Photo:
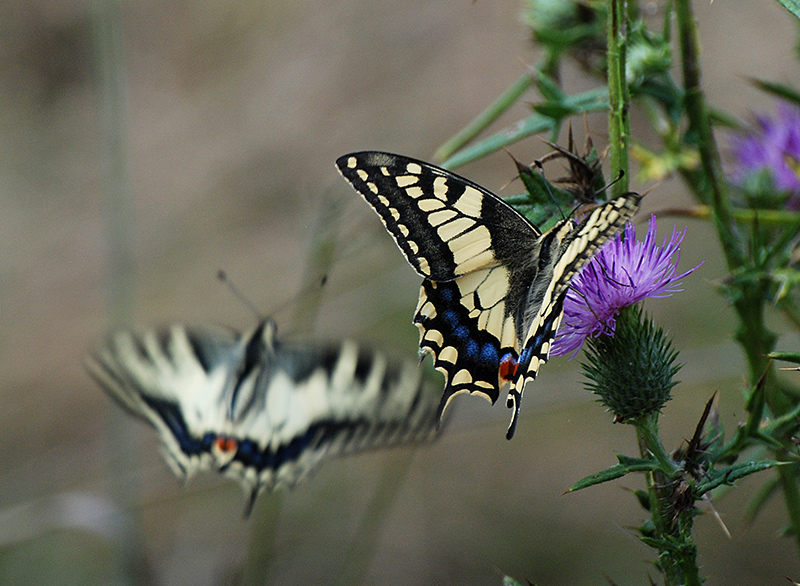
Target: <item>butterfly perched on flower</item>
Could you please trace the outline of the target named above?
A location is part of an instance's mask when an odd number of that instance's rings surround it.
[[[427,438],[436,433],[438,394],[423,383],[421,370],[414,363],[392,363],[379,353],[361,350],[352,341],[334,345],[290,344],[277,340],[275,322],[263,319],[254,330],[243,335],[220,328],[190,328],[179,325],[137,333],[125,330],[113,334],[87,359],[88,370],[106,392],[132,414],[147,421],[160,432],[166,460],[179,478],[187,479],[199,470],[216,470],[239,481],[247,494],[247,514],[261,491],[294,486],[329,456]]]
[[[514,436],[524,385],[536,378],[540,366],[546,361],[563,314],[564,298],[574,274],[636,213],[641,196],[630,192],[593,209],[580,223],[566,217],[544,233],[496,195],[463,177],[425,162],[394,154],[368,151],[344,155],[335,162],[340,172],[374,209],[414,270],[424,278],[414,320],[420,331],[420,348],[433,353],[435,367],[444,373],[446,382],[439,409],[440,416],[456,394],[476,393],[495,403],[504,384],[510,384],[507,405],[513,411],[506,437]]]

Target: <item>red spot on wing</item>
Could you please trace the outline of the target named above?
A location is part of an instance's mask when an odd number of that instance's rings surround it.
[[[502,380],[509,381],[513,380],[516,375],[518,364],[517,358],[513,354],[508,353],[501,359],[499,367],[499,375]]]
[[[229,453],[237,451],[238,444],[236,439],[231,437],[222,436],[218,436],[215,441],[215,446],[220,452],[225,453]]]

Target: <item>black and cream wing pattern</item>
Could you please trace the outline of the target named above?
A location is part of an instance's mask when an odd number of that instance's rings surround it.
[[[253,331],[243,334],[221,328],[191,328],[176,324],[166,329],[137,332],[126,330],[115,332],[86,360],[89,371],[103,389],[125,409],[148,422],[159,431],[165,458],[178,477],[185,480],[201,470],[215,470],[239,481],[247,493],[247,513],[261,491],[294,486],[328,457],[399,443],[428,439],[436,433],[438,393],[424,383],[421,369],[414,362],[393,363],[379,353],[363,350],[351,341],[333,345],[289,344],[276,339],[274,322],[265,319]]]
[[[563,301],[573,276],[610,239],[616,235],[637,210],[641,196],[631,192],[593,209],[579,224],[567,217],[544,233],[499,197],[467,179],[423,161],[388,153],[369,151],[344,155],[337,160],[337,169],[375,210],[412,267],[423,279],[414,320],[420,331],[420,348],[433,354],[435,367],[444,373],[446,381],[439,409],[440,416],[455,395],[474,392],[495,403],[504,384],[509,383],[507,406],[513,410],[507,438],[514,436],[524,385],[536,378],[540,366],[546,361],[563,314]]]

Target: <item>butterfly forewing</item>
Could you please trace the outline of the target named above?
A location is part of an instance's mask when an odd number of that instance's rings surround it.
[[[534,241],[538,233],[533,225],[487,190],[459,176],[424,162],[387,153],[361,152],[344,156],[336,161],[339,171],[375,210],[409,262],[421,276],[437,281],[446,281],[475,270],[500,264],[514,254],[514,249]],[[522,242],[509,241],[506,237],[515,233]]]
[[[511,382],[508,405],[513,411],[508,437],[514,433],[524,383],[535,378],[541,364],[546,361],[563,314],[563,299],[574,274],[635,214],[640,197],[630,193],[595,209],[581,224],[567,218],[543,235],[531,223],[493,193],[457,175],[421,161],[387,153],[363,152],[344,156],[336,162],[341,173],[373,207],[403,253],[424,280],[414,320],[420,331],[420,347],[434,354],[435,365],[447,378],[439,412],[455,395],[465,392],[480,394],[494,403],[504,382]]]
[[[423,385],[420,369],[411,363],[392,363],[378,353],[363,351],[350,341],[339,345],[282,345],[274,341],[274,324],[266,320],[249,335],[241,336],[221,330],[195,330],[176,325],[163,332],[116,332],[87,362],[90,372],[106,391],[132,413],[146,420],[160,432],[168,463],[182,479],[201,469],[215,469],[239,481],[248,493],[248,511],[260,491],[296,484],[330,456],[425,438],[435,433],[438,397]]]

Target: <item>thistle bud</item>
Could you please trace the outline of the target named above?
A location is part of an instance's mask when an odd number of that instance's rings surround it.
[[[588,360],[583,366],[584,375],[592,382],[587,383],[587,388],[599,396],[599,400],[615,415],[615,421],[624,422],[636,420],[659,411],[671,397],[671,389],[678,383],[673,379],[681,366],[674,363],[678,354],[661,328],[656,327],[638,304],[623,308],[618,314],[613,336],[601,335],[588,341],[586,355]]]

